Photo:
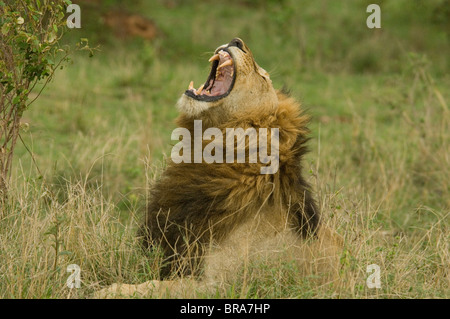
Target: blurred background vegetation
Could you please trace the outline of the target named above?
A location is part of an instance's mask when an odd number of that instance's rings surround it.
[[[287,87],[312,117],[310,151],[306,158],[305,173],[313,183],[325,217],[340,218],[339,231],[358,241],[358,228],[346,228],[349,222],[363,216],[373,229],[383,228],[383,246],[370,246],[371,256],[406,256],[419,246],[431,253],[412,264],[422,270],[407,285],[400,276],[387,279],[401,284],[388,287],[386,292],[399,296],[407,289],[413,289],[415,296],[444,296],[448,285],[448,265],[448,252],[443,256],[440,238],[449,241],[448,214],[450,207],[450,115],[449,110],[450,0],[427,0],[265,1],[236,0],[224,1],[138,0],[130,1],[108,0],[75,0],[81,7],[81,29],[70,30],[63,40],[70,45],[88,37],[90,46],[96,49],[92,58],[82,51],[73,53],[71,63],[58,73],[31,109],[24,113],[27,130],[21,133],[25,143],[33,155],[39,172],[24,144],[18,145],[13,179],[39,185],[41,179],[46,181],[61,203],[68,203],[71,185],[80,182],[88,189],[99,191],[113,207],[110,212],[122,222],[144,211],[149,183],[158,175],[173,143],[170,138],[177,112],[174,105],[192,79],[196,86],[205,81],[209,71],[208,59],[215,48],[235,37],[241,37],[251,49],[257,62],[270,73],[275,88]],[[444,237],[428,238],[433,247],[402,242],[405,235],[421,238],[438,224]],[[381,6],[381,29],[368,29],[366,8],[372,2]],[[445,283],[426,285],[440,271]],[[107,282],[114,282],[118,277],[109,277]],[[366,244],[374,239],[368,234]],[[404,269],[404,265],[397,262],[398,269]],[[116,271],[111,263],[109,272]]]

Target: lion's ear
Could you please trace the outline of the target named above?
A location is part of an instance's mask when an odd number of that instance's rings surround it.
[[[270,80],[270,76],[268,72],[265,69],[261,68],[255,61],[255,66],[257,71],[261,76],[267,80],[271,81]]]

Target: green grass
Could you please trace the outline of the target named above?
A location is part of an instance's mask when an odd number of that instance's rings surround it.
[[[449,298],[450,141],[450,98],[448,13],[444,1],[382,1],[382,30],[369,30],[365,25],[367,1],[307,1],[299,3],[295,1],[238,1],[224,2],[138,1],[127,8],[152,18],[164,35],[151,44],[138,40],[118,41],[99,25],[98,15],[109,7],[85,7],[82,30],[73,30],[65,40],[70,43],[81,37],[89,37],[91,46],[102,44],[92,59],[80,51],[72,56],[73,63],[61,70],[23,117],[30,128],[20,134],[36,159],[39,172],[23,144],[18,144],[9,201],[0,220],[0,298],[82,298],[113,282],[140,283],[156,277],[159,258],[146,258],[138,248],[134,233],[145,209],[148,186],[160,173],[171,146],[170,133],[175,127],[176,101],[193,79],[197,86],[207,78],[209,54],[219,45],[239,36],[249,45],[258,63],[270,73],[276,89],[286,85],[312,116],[310,151],[306,158],[305,173],[313,184],[325,219],[345,240],[339,281],[317,285],[314,277],[303,277],[292,263],[251,265],[229,288],[202,297],[318,298]],[[373,263],[380,265],[382,272],[382,289],[368,289],[365,284],[366,266]],[[79,264],[82,270],[82,288],[69,290],[65,285],[67,264]]]

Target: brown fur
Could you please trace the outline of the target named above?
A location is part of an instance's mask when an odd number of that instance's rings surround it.
[[[218,127],[225,134],[225,128],[256,128],[279,128],[279,169],[277,173],[264,175],[260,174],[261,163],[250,164],[228,163],[184,163],[176,164],[170,161],[162,177],[154,186],[151,192],[151,202],[141,234],[144,238],[144,248],[161,246],[166,258],[166,265],[162,269],[162,278],[174,273],[186,275],[199,273],[203,255],[207,246],[221,243],[234,233],[235,229],[260,213],[275,226],[273,232],[264,236],[273,236],[287,227],[304,238],[315,234],[319,220],[319,213],[308,184],[302,176],[301,160],[306,151],[308,117],[302,114],[299,104],[294,99],[279,91],[275,93],[267,73],[255,63],[250,51],[245,45],[245,55],[238,51],[232,53],[236,64],[236,80],[234,88],[228,96],[210,105],[199,105],[203,102],[188,100],[183,96],[179,103],[181,114],[177,120],[178,126],[189,129],[193,137],[193,120],[203,120],[203,131],[209,127]],[[251,96],[256,94],[267,99],[256,99]],[[194,110],[202,109],[201,113]]]

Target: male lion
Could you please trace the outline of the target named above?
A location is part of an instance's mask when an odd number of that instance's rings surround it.
[[[180,278],[175,280],[153,281],[136,286],[116,284],[96,295],[101,296],[125,295],[137,292],[141,294],[169,291],[176,296],[186,296],[186,291],[204,288],[216,284],[223,284],[235,275],[236,268],[252,258],[271,255],[284,249],[289,257],[304,263],[320,253],[322,257],[334,255],[324,247],[337,247],[335,236],[324,227],[319,227],[319,210],[311,193],[310,186],[301,174],[302,170],[301,160],[306,151],[308,117],[302,114],[299,104],[285,93],[274,89],[268,73],[256,63],[250,50],[241,39],[235,38],[230,43],[218,47],[210,61],[212,65],[210,75],[202,86],[195,90],[192,83],[179,100],[177,106],[180,112],[176,125],[195,135],[194,121],[202,120],[201,133],[207,133],[209,128],[216,128],[225,135],[223,142],[230,138],[227,134],[229,128],[241,128],[250,134],[232,137],[232,157],[243,147],[245,151],[245,161],[225,161],[231,150],[220,153],[217,147],[213,153],[216,159],[224,159],[212,163],[204,160],[195,160],[195,154],[190,155],[190,161],[178,163],[170,160],[161,178],[156,182],[151,191],[150,204],[140,233],[145,250],[161,249],[164,257],[160,275],[161,279]],[[269,166],[268,161],[251,161],[251,151],[261,152],[261,129],[278,128],[277,145],[270,144],[270,151],[278,151],[278,156],[271,158],[279,162],[273,173],[261,174],[261,168]],[[201,146],[191,144],[193,152],[206,150],[212,140],[203,140]],[[277,136],[266,136],[268,143]],[[257,140],[259,148],[253,147]]]

